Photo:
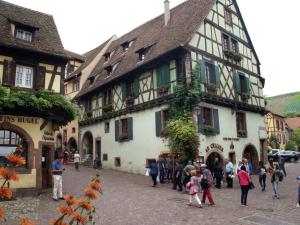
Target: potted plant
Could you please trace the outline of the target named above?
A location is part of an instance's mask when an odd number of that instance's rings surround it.
[[[206,85],[207,90],[211,92],[216,92],[217,88],[217,86],[215,84],[211,83],[210,83]]]
[[[233,58],[234,56],[234,52],[233,52],[230,50],[225,50],[223,51],[225,56],[228,58]]]
[[[240,62],[242,59],[242,55],[239,53],[234,53],[233,58],[235,61]]]
[[[248,93],[242,93],[241,96],[242,100],[244,100],[244,101],[249,99],[250,98],[250,94]]]
[[[204,134],[210,136],[211,136],[215,135],[215,130],[212,126],[206,125],[204,125]]]
[[[103,107],[103,111],[104,113],[111,112],[113,109],[112,104],[107,104],[109,105],[104,105]]]
[[[160,86],[158,89],[158,93],[161,95],[167,93],[169,89],[169,86],[167,85],[162,85],[164,86]]]
[[[120,142],[128,140],[128,137],[127,133],[124,133],[119,135],[119,140]]]
[[[244,130],[238,130],[237,135],[238,133],[238,137],[246,137],[247,136],[247,132]]]

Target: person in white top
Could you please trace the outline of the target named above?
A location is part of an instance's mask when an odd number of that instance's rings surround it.
[[[80,155],[77,150],[74,155],[74,159],[75,167],[76,170],[79,170],[80,156]]]

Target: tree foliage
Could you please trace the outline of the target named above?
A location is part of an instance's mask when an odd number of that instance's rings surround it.
[[[26,92],[18,88],[13,88],[9,89],[0,85],[0,114],[4,114],[21,116],[40,117],[50,121],[52,121],[58,125],[65,125],[76,118],[78,110],[76,105],[70,102],[68,99],[61,95],[50,91],[45,90],[41,90],[36,92]]]
[[[295,141],[287,141],[285,148],[286,150],[290,150],[295,151],[297,149],[297,145]]]

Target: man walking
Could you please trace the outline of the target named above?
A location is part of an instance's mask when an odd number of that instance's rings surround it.
[[[63,200],[62,183],[62,174],[65,169],[62,166],[62,158],[63,157],[59,156],[52,162],[52,167],[53,185],[53,199],[54,201],[58,201],[58,196],[59,198],[59,199]]]
[[[182,191],[182,180],[181,182],[182,177],[183,167],[177,160],[176,164],[174,176],[175,176],[173,180],[173,189],[176,190],[178,185],[179,188],[179,191]]]
[[[287,174],[285,168],[285,161],[284,157],[283,157],[279,154],[278,153],[278,158],[279,170],[283,171],[283,172],[286,178]]]
[[[166,163],[165,158],[162,156],[160,156],[159,159],[159,177],[160,183],[164,183],[165,173],[165,169],[166,165],[165,165]]]
[[[75,169],[78,171],[79,170],[80,156],[77,150],[74,155],[74,159]]]
[[[228,159],[226,159],[226,174],[227,188],[233,188],[233,177],[232,179],[233,173],[233,166],[232,162]]]

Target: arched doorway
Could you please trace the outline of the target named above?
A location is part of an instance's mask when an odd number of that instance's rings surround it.
[[[92,160],[93,160],[93,137],[91,133],[92,132],[86,132],[83,137],[82,146],[82,152],[83,160],[87,161]]]
[[[77,151],[77,143],[75,139],[74,138],[70,138],[68,142],[68,148],[72,155],[73,154]]]
[[[222,155],[223,154],[218,151],[210,151],[212,152],[208,152],[208,155],[206,160],[206,164],[209,170],[213,171],[216,165],[221,165],[222,168],[224,164],[224,159]]]
[[[256,149],[253,145],[249,144],[251,145],[247,145],[244,150],[243,154],[243,158],[245,158],[252,164],[254,173],[256,173],[258,170],[258,166],[259,160],[258,153]]]

